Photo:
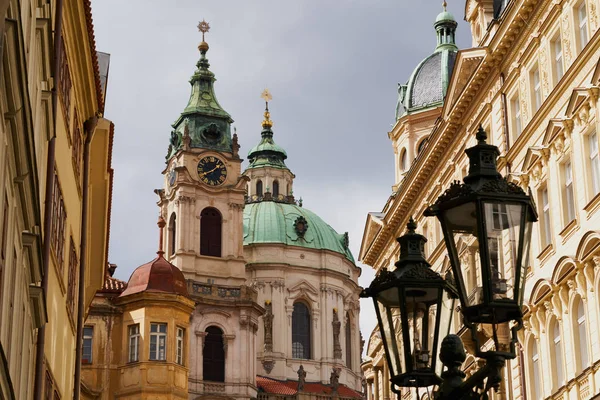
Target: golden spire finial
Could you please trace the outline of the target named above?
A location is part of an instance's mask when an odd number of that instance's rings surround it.
[[[447,11],[447,4],[446,0],[444,0],[443,3],[443,7],[444,11]]]
[[[197,26],[199,31],[202,32],[202,41],[198,47],[201,52],[203,51],[205,52],[207,51],[209,47],[207,43],[205,41],[205,36],[204,38],[205,33],[209,31],[210,30],[210,26],[208,22],[207,22],[203,19]]]
[[[271,99],[272,101],[272,96],[270,92],[266,87],[265,90],[262,92],[261,96],[265,101],[265,107],[264,118],[265,118],[262,123],[262,127],[266,129],[266,128],[270,128],[273,126],[273,122],[270,119],[270,113],[268,108],[268,104]]]

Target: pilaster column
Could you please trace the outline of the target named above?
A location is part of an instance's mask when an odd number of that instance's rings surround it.
[[[371,380],[367,380],[367,400],[373,400],[373,395],[372,386],[373,382]]]
[[[390,383],[389,368],[387,362],[384,362],[383,364],[382,379],[383,397],[384,400],[390,400]]]
[[[373,398],[375,400],[380,400],[380,388],[379,375],[380,367],[375,367],[373,368],[374,372],[374,393],[375,391]]]

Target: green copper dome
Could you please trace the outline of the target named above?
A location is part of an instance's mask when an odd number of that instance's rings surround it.
[[[314,213],[307,209],[293,204],[270,201],[245,204],[243,221],[244,239],[243,245],[275,243],[320,250],[329,250],[343,255],[354,264],[354,259],[348,247],[348,234],[339,234],[330,226]]]
[[[437,44],[433,53],[422,61],[415,69],[406,84],[398,86],[398,99],[396,109],[396,120],[405,115],[423,111],[441,106],[446,95],[447,89],[454,65],[458,49],[455,43],[455,34],[457,23],[452,15],[445,8],[437,17],[434,24],[437,38]]]
[[[452,21],[456,22],[456,21],[453,15],[449,12],[445,10],[444,11],[443,11],[437,16],[435,22],[448,21]]]

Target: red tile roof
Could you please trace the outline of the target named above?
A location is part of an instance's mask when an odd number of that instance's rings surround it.
[[[286,395],[293,395],[297,394],[298,382],[290,380],[282,381],[262,376],[257,376],[257,385],[260,391],[266,393]],[[319,394],[331,395],[333,389],[329,386],[318,382],[306,382],[304,386],[303,392]],[[338,396],[346,398],[362,398],[361,394],[345,386],[340,384],[338,388]]]
[[[178,268],[164,259],[160,250],[159,255],[153,260],[137,268],[131,275],[127,284],[127,288],[121,293],[120,297],[124,297],[129,295],[146,291],[155,292],[164,292],[182,295],[188,297],[187,285],[183,274]]]

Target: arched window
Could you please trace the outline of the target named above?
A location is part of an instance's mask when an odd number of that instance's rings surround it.
[[[530,379],[531,381],[531,396],[532,400],[537,400],[542,398],[541,378],[540,373],[541,368],[539,355],[536,341],[533,335],[530,339],[529,350],[529,354],[531,361]]]
[[[408,167],[407,153],[405,148],[401,150],[400,161],[400,167],[402,172],[403,172],[407,171]]]
[[[295,302],[292,314],[292,358],[299,359],[311,359],[311,319],[310,312],[306,304],[299,302]]]
[[[256,195],[260,197],[261,196],[263,195],[263,184],[261,180],[258,180],[256,184]]]
[[[175,254],[176,248],[176,214],[172,213],[170,218],[169,221],[168,233],[169,237],[168,242],[168,254],[171,256]]]
[[[277,180],[276,179],[273,183],[273,197],[275,197],[276,198],[279,194],[279,184]]]
[[[350,314],[346,313],[345,336],[346,358],[346,366],[350,369],[352,369],[352,351],[351,328],[351,323]]]
[[[207,335],[204,339],[203,358],[203,381],[225,382],[225,356],[223,332],[221,329],[215,326],[210,326],[205,331]]]
[[[578,346],[576,347],[577,351],[577,372],[580,372],[589,365],[589,359],[587,337],[587,331],[585,309],[582,299],[578,297],[574,309],[576,312],[576,317],[574,334],[576,337],[575,339]]]
[[[563,356],[562,339],[560,330],[560,326],[557,320],[553,319],[551,323],[552,341],[551,346],[553,362],[554,364],[552,369],[554,376],[554,388],[556,389],[562,386],[564,382],[564,369]]]
[[[220,213],[217,209],[210,207],[203,209],[201,216],[201,223],[200,254],[210,256],[221,257],[222,229],[222,218]]]

